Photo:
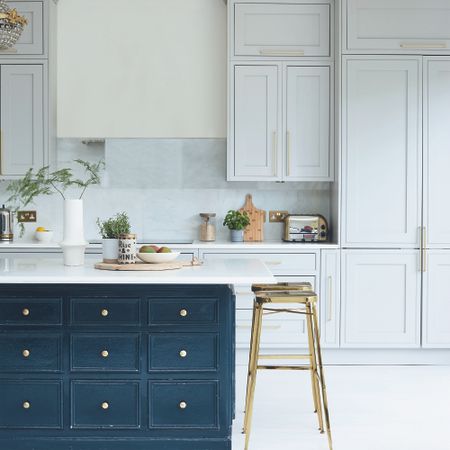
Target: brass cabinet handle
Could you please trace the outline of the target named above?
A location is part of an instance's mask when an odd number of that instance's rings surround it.
[[[181,350],[179,353],[180,357],[183,358],[187,357],[187,351],[185,350]]]
[[[187,317],[188,313],[189,312],[185,309],[181,309],[179,312],[179,315],[182,317]]]
[[[420,271],[423,273],[427,272],[427,228],[425,227],[421,227],[420,252]]]
[[[303,50],[299,50],[295,51],[294,50],[290,51],[286,50],[277,50],[261,49],[259,52],[261,56],[289,56],[293,57],[298,56],[304,56],[305,52]]]
[[[30,315],[30,310],[28,308],[24,308],[22,311],[22,315],[26,317]]]
[[[402,43],[401,42],[400,47],[406,49],[446,49],[448,44],[444,43]]]
[[[286,135],[287,157],[287,164],[286,162],[287,168],[287,176],[291,176],[291,135],[290,131],[288,131],[287,130]]]
[[[103,317],[107,317],[109,315],[109,311],[106,309],[102,309],[101,314]]]
[[[108,402],[104,402],[101,404],[101,408],[104,410],[105,410],[109,409],[109,404]]]
[[[22,405],[24,409],[30,409],[31,405],[30,402],[26,401],[22,403]]]
[[[327,322],[331,322],[332,321],[333,311],[333,278],[332,276],[328,276],[328,297],[327,318]]]
[[[109,354],[110,353],[106,350],[104,350],[101,352],[101,356],[104,358],[108,358]]]
[[[185,409],[187,408],[187,403],[185,401],[181,401],[179,404],[179,408],[184,410]]]
[[[277,146],[278,148],[277,141],[277,133],[278,132],[274,131],[272,137],[272,154],[273,162],[272,160],[273,168],[273,175],[276,176],[277,176],[278,169],[277,158]]]
[[[26,358],[28,358],[30,355],[30,351],[28,349],[24,349],[26,350],[23,350],[22,355]]]

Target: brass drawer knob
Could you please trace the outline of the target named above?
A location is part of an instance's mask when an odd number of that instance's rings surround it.
[[[24,409],[28,409],[32,406],[31,405],[28,401],[25,401],[22,406],[23,406]]]
[[[109,352],[107,350],[103,350],[101,353],[101,355],[103,358],[107,358],[109,356]]]
[[[101,404],[101,408],[104,410],[105,410],[109,409],[109,404],[108,402],[104,402]]]
[[[30,310],[28,308],[24,308],[22,311],[22,315],[25,316],[25,317],[30,315]]]
[[[179,404],[179,408],[184,410],[185,409],[187,408],[187,403],[185,401],[181,401]]]
[[[181,309],[179,313],[181,317],[186,317],[188,315],[188,311],[185,309]]]
[[[106,309],[102,309],[101,314],[103,317],[107,317],[109,315],[109,311]]]
[[[185,350],[181,350],[179,353],[180,357],[183,358],[187,357],[187,351]]]
[[[26,349],[22,352],[23,357],[28,358],[30,355],[30,351]]]

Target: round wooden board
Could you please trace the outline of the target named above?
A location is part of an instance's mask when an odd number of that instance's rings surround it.
[[[179,261],[175,261],[175,262],[155,264],[149,264],[137,262],[136,264],[112,264],[100,262],[95,264],[95,268],[100,270],[119,271],[156,271],[173,270],[180,269],[186,266],[191,266],[190,262],[187,264]]]

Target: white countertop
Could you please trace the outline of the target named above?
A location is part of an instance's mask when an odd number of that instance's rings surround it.
[[[85,265],[80,267],[64,267],[62,256],[58,254],[32,257],[18,254],[13,256],[0,256],[0,284],[130,284],[219,284],[234,285],[258,283],[274,283],[275,279],[269,270],[262,261],[255,259],[235,259],[207,261],[201,266],[193,267],[187,267],[177,270],[157,272],[124,272],[95,270],[94,264],[99,261],[99,256],[87,255]]]

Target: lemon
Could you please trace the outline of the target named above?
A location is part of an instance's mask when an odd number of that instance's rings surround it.
[[[37,227],[36,230],[36,232],[44,232],[46,231],[45,227]]]

